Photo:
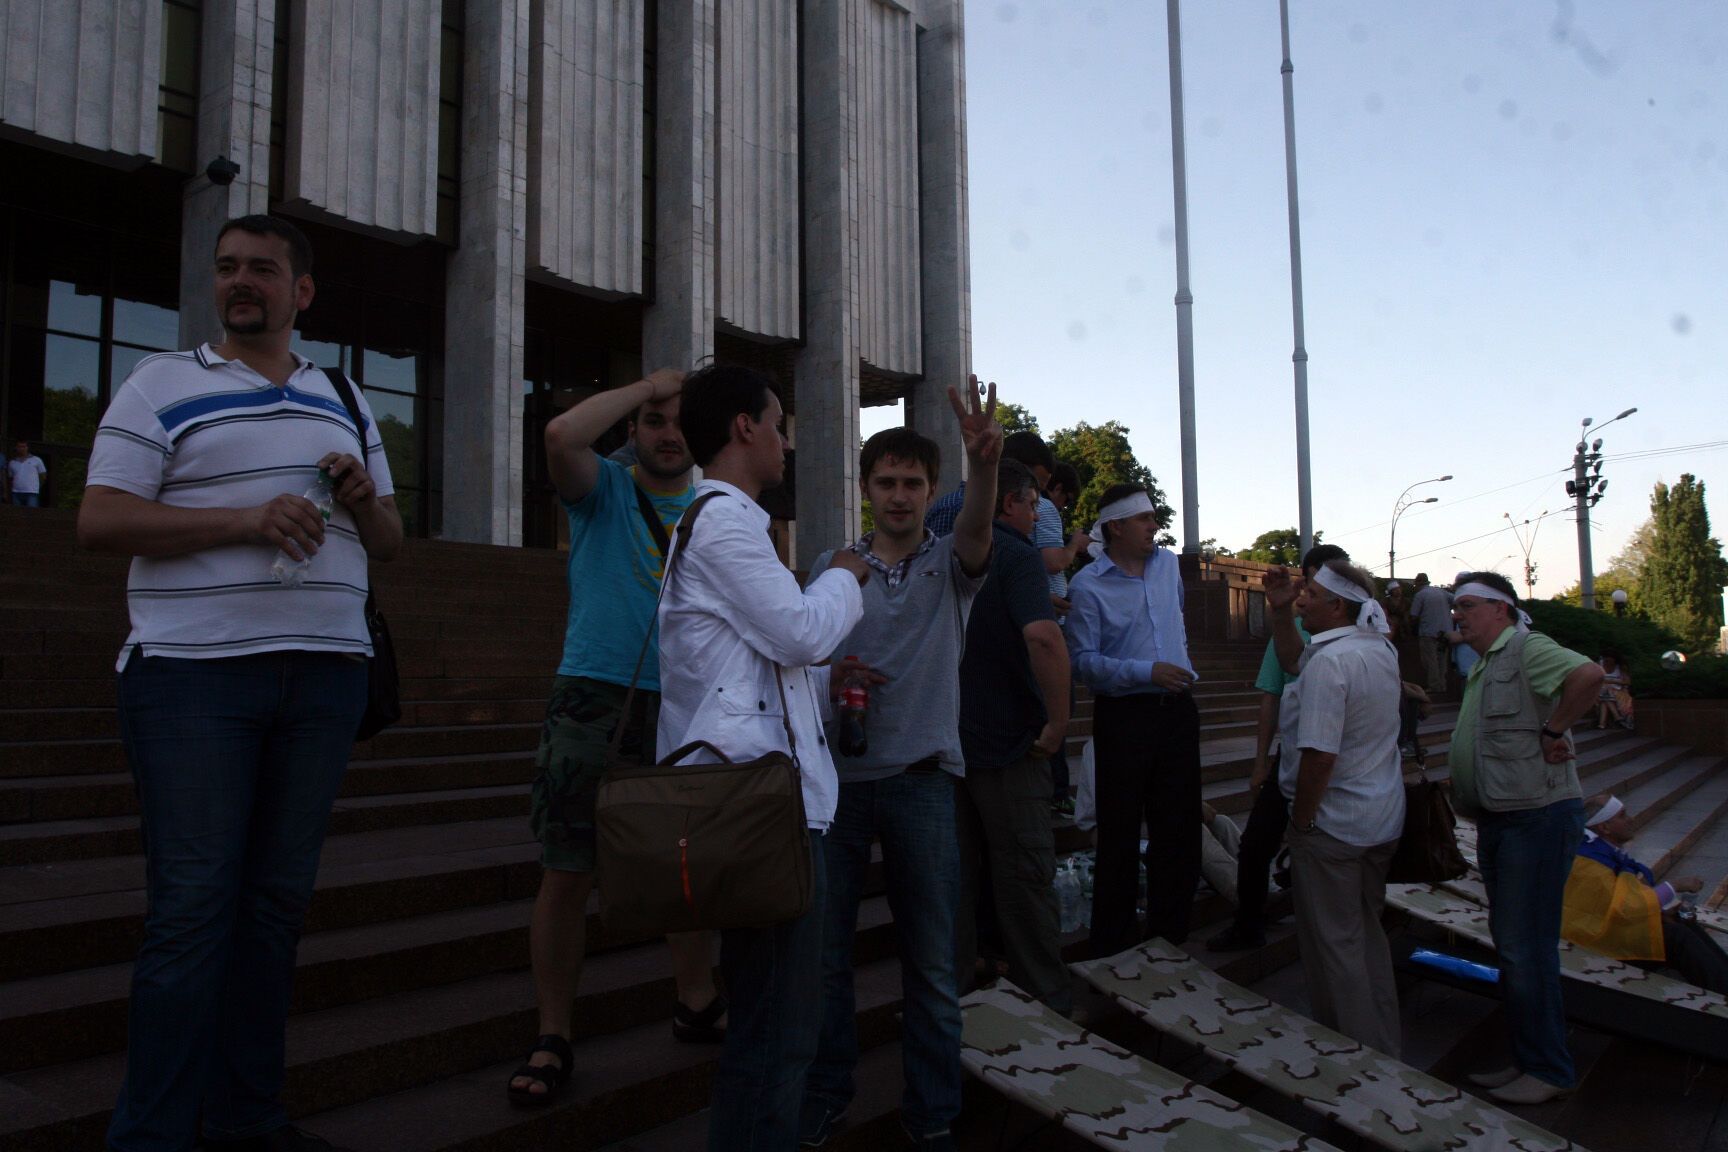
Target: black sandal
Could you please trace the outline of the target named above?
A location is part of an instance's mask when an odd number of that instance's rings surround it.
[[[545,1105],[553,1099],[567,1082],[573,1062],[573,1053],[568,1040],[555,1034],[539,1036],[528,1055],[529,1061],[538,1052],[549,1052],[559,1060],[558,1065],[535,1065],[526,1062],[513,1073],[507,1086],[508,1098],[515,1104],[536,1107]],[[513,1082],[519,1078],[526,1078],[544,1085],[544,1092],[534,1092],[531,1085],[518,1086]]]
[[[691,1009],[681,1001],[676,1001],[672,1029],[676,1040],[688,1043],[720,1043],[725,1040],[726,1028],[717,1024],[728,1008],[727,999],[718,992],[708,1006],[699,1012]]]

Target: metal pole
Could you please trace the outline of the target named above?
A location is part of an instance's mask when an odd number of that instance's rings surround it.
[[[1193,364],[1192,297],[1189,284],[1188,235],[1180,34],[1179,0],[1167,0],[1169,71],[1171,106],[1177,288],[1176,296],[1179,388],[1179,409],[1182,482],[1183,553],[1199,554],[1201,541],[1198,519],[1197,473]]]
[[[1595,609],[1594,583],[1589,518],[1589,501],[1590,485],[1587,473],[1588,457],[1588,444],[1582,438],[1578,444],[1574,459],[1575,502],[1580,573],[1581,606],[1586,609]]]
[[[1296,153],[1295,148],[1293,82],[1287,0],[1280,0],[1280,10],[1283,56],[1281,67],[1283,93],[1294,344],[1293,352],[1299,517],[1299,551],[1304,557],[1313,545],[1307,367],[1308,357],[1305,346]],[[1389,554],[1389,580],[1392,567]]]

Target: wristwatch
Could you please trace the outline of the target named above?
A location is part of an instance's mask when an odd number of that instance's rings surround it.
[[[1309,820],[1298,825],[1299,832],[1307,833],[1311,833],[1317,830],[1317,818],[1310,818]]]
[[[1542,736],[1549,739],[1557,740],[1561,740],[1565,739],[1565,734],[1561,732],[1556,732],[1544,725],[1540,730]]]

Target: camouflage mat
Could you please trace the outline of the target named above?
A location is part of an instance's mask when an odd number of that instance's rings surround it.
[[[1330,1145],[1269,1118],[1084,1031],[1004,981],[963,998],[962,1062],[966,1069],[988,1085],[1038,1113],[1061,1122],[1064,1128],[1100,1146],[1156,1152],[1289,1152],[1332,1149]]]
[[[1244,1074],[1384,1148],[1420,1152],[1443,1150],[1554,1152],[1578,1147],[1471,1095],[1228,982],[1177,948],[1157,939],[1111,958],[1072,965],[1089,983],[1164,1034],[1195,1045]]]
[[[1649,1000],[1696,1011],[1715,1018],[1728,1019],[1728,999],[1679,980],[1611,959],[1561,940],[1560,959],[1563,976]],[[1489,926],[1487,909],[1483,905],[1426,885],[1387,884],[1386,903],[1491,950],[1494,946]]]

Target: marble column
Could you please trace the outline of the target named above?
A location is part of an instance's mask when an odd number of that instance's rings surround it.
[[[522,540],[523,404],[522,399],[527,217],[528,96],[530,0],[466,4],[459,233],[462,242],[450,260],[446,284],[443,533],[445,539],[519,546]]]

